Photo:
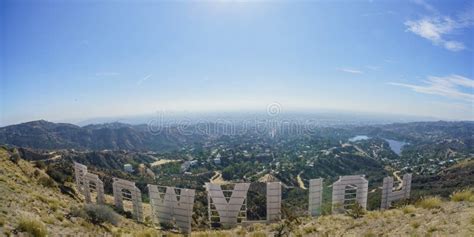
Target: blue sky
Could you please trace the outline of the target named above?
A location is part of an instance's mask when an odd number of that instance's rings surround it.
[[[288,1],[244,2],[222,0],[205,2],[167,1],[9,1],[1,1],[1,39],[0,126],[38,119],[57,121],[76,121],[93,117],[150,114],[160,111],[222,111],[265,110],[268,104],[279,103],[283,110],[312,110],[322,109],[427,116],[451,120],[474,119],[474,28],[474,3],[467,1]]]

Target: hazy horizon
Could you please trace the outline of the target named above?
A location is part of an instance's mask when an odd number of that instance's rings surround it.
[[[88,4],[77,1],[60,2],[2,1],[1,6],[2,25],[1,38],[0,126],[41,119],[58,122],[78,122],[93,118],[138,116],[154,114],[158,111],[175,111],[193,113],[243,112],[256,111],[264,113],[271,103],[278,103],[283,111],[339,111],[448,120],[474,120],[474,55],[474,4],[469,1],[427,1],[417,0],[404,2],[378,1],[296,2],[288,1],[266,2],[215,1],[201,2],[136,2],[104,1]]]
[[[68,123],[82,126],[98,124],[119,123],[129,124],[133,125],[146,124],[159,119],[163,120],[170,124],[178,124],[184,122],[191,122],[193,123],[218,121],[227,123],[237,121],[271,120],[276,121],[324,121],[330,124],[336,123],[349,125],[360,124],[381,124],[411,122],[450,121],[473,121],[471,120],[448,120],[434,117],[384,113],[376,113],[355,111],[339,110],[328,110],[293,110],[287,111],[279,110],[277,114],[272,114],[265,110],[205,111],[158,111],[154,113],[129,115],[105,116],[64,119],[50,119],[38,118],[25,120],[7,124],[0,124],[1,127],[42,120],[57,123]]]

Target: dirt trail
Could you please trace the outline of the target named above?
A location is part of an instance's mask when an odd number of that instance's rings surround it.
[[[302,189],[306,190],[308,188],[306,188],[304,183],[301,177],[301,173],[303,172],[300,172],[297,176],[297,178],[298,186]]]
[[[151,164],[152,167],[163,165],[168,163],[179,162],[181,161],[177,160],[173,160],[165,159],[161,159],[152,163]]]
[[[60,155],[56,155],[50,158],[39,160],[30,161],[33,163],[35,163],[39,161],[46,162],[55,161],[60,159],[63,157]]]
[[[393,171],[393,176],[396,178],[399,183],[396,189],[397,189],[397,190],[402,188],[403,184],[403,181],[398,174],[401,172],[399,171],[395,171],[394,173]]]
[[[222,177],[222,173],[219,171],[214,171],[214,173],[215,173],[213,177],[211,177],[210,182],[210,183],[217,184],[226,184],[230,182],[225,181]]]

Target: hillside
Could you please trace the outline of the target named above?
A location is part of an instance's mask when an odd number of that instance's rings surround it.
[[[62,192],[57,183],[53,180],[42,170],[33,166],[32,164],[16,156],[4,149],[0,147],[0,235],[8,236],[20,232],[20,226],[30,223],[28,226],[36,225],[42,227],[49,236],[68,235],[75,236],[78,232],[86,236],[95,236],[107,233],[123,233],[138,232],[146,230],[146,226],[138,224],[131,220],[118,215],[119,228],[109,223],[98,225],[92,223],[86,218],[79,216],[75,216],[77,211],[83,209],[83,202],[76,193],[72,183],[66,183],[66,186],[70,187],[69,193]],[[41,236],[40,231],[36,231],[37,236]]]
[[[43,170],[20,158],[8,150],[0,147],[0,204],[0,235],[10,236],[20,232],[32,223],[36,223],[43,232],[37,230],[36,237],[48,232],[48,236],[69,235],[75,235],[79,233],[84,236],[112,235],[117,236],[160,236],[166,232],[160,233],[149,225],[138,224],[133,221],[122,216],[118,216],[119,225],[115,226],[109,223],[95,224],[86,216],[82,216],[77,214],[83,207],[82,199],[76,193],[72,183],[66,182],[62,184],[70,188],[68,193],[59,188],[60,184],[52,180]],[[446,201],[438,203],[437,199],[406,206],[386,211],[369,211],[362,217],[357,219],[344,215],[331,215],[314,218],[303,217],[297,218],[290,217],[281,222],[267,225],[263,224],[255,224],[226,231],[199,231],[193,232],[192,236],[272,236],[279,232],[285,236],[290,232],[295,236],[340,236],[344,235],[355,236],[408,236],[472,236],[474,232],[474,196],[471,192],[463,198],[471,200],[460,202]],[[166,233],[172,236],[176,234]]]
[[[362,236],[366,237],[385,236],[458,236],[462,237],[473,236],[474,232],[474,206],[473,202],[453,202],[442,202],[439,207],[417,207],[414,205],[409,205],[402,208],[383,211],[369,211],[362,217],[357,219],[341,214],[324,216],[317,218],[302,218],[289,222],[276,223],[268,225],[257,224],[246,228],[238,227],[231,231],[220,231],[213,234],[207,235],[202,234],[201,236],[278,236],[277,233],[281,233],[281,236],[288,236],[289,232],[293,236]],[[199,236],[200,232],[195,235]]]
[[[413,179],[412,189],[416,191],[411,195],[419,196],[430,195],[435,194],[446,197],[456,190],[460,188],[467,187],[474,187],[474,160],[466,160],[464,161],[444,169],[437,173],[433,175],[417,176]]]
[[[104,149],[119,150],[145,150],[164,151],[177,150],[181,144],[193,141],[194,136],[184,136],[172,129],[168,129],[166,132],[154,134],[149,132],[146,125],[133,125],[114,123],[110,124],[92,125],[82,127],[71,124],[63,123],[54,123],[42,120],[39,120],[0,128],[0,144],[6,144],[23,147],[27,147],[41,149],[85,149],[100,150]]]

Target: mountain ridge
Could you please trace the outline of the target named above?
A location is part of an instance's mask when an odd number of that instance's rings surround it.
[[[104,124],[98,125],[90,125],[81,127],[76,125],[65,123],[54,123],[43,120],[38,120],[0,128],[0,144],[5,144],[20,147],[27,147],[39,149],[82,149],[101,150],[106,149],[119,150],[123,149],[130,150],[143,150],[166,151],[175,150],[179,148],[182,143],[194,139],[194,136],[184,136],[170,129],[166,134],[162,133],[157,134],[151,133],[147,130],[146,125],[131,125],[119,123]]]

